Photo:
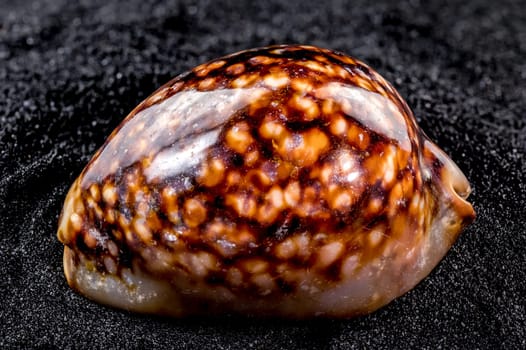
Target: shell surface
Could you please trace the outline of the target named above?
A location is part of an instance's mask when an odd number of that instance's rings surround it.
[[[132,111],[98,151],[69,190],[59,222],[58,238],[64,245],[64,270],[70,286],[89,298],[108,305],[134,311],[175,316],[230,313],[300,318],[317,317],[349,317],[374,311],[415,286],[440,261],[463,228],[475,218],[472,206],[464,200],[470,192],[468,181],[452,161],[420,131],[408,106],[389,83],[362,62],[333,51],[306,46],[276,46],[240,52],[199,66],[164,85]]]

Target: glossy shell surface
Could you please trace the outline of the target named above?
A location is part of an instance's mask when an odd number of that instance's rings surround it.
[[[64,244],[64,266],[68,283],[82,294],[101,303],[134,311],[179,316],[202,314],[232,313],[299,318],[324,317],[348,317],[371,312],[414,287],[442,258],[465,225],[474,219],[474,210],[465,200],[470,191],[468,182],[452,161],[420,131],[408,106],[389,83],[368,66],[348,56],[328,50],[304,46],[277,46],[241,52],[203,64],[169,82],[140,104],[111,135],[70,188],[60,219],[58,237]]]

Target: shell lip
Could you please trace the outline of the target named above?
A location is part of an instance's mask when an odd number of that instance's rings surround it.
[[[472,205],[467,200],[472,191],[472,188],[467,178],[455,162],[433,142],[426,138],[424,142],[424,150],[431,153],[434,159],[437,159],[441,165],[440,171],[436,174],[438,186],[442,189],[444,196],[450,201],[452,206],[464,223],[466,225],[474,221],[476,215]]]

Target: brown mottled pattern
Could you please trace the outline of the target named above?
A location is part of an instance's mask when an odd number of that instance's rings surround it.
[[[397,266],[400,282],[419,257],[409,251],[424,239],[439,208],[439,191],[437,187],[445,161],[432,152],[423,152],[425,138],[419,131],[410,110],[390,84],[363,63],[333,51],[301,46],[282,46],[246,51],[203,64],[169,82],[138,106],[113,133],[87,166],[71,190],[72,215],[60,219],[65,222],[57,234],[64,244],[94,262],[98,271],[118,276],[122,268],[138,265],[152,275],[173,282],[181,278],[194,285],[222,285],[235,295],[255,295],[263,298],[295,292],[301,285],[304,271],[314,272],[320,289],[328,289],[359,274],[360,270],[383,259]],[[473,214],[467,210],[457,231],[473,218]],[[423,163],[431,165],[424,172]]]

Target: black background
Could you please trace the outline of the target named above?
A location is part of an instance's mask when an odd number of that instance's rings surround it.
[[[12,1],[0,0],[0,348],[48,346],[83,348],[289,348],[508,348],[526,348],[526,232],[526,1],[458,2],[423,1],[399,2],[353,1],[238,2],[206,1],[167,2],[139,0],[115,2],[103,1]],[[465,231],[440,265],[417,288],[372,315],[352,320],[302,322],[230,318],[174,320],[132,314],[102,307],[77,295],[68,288],[62,273],[62,246],[55,237],[57,221],[66,190],[109,133],[134,106],[170,78],[202,62],[234,51],[276,43],[305,43],[339,50],[365,61],[392,82],[409,103],[423,129],[460,165],[475,188],[470,198],[478,214],[476,222]]]

